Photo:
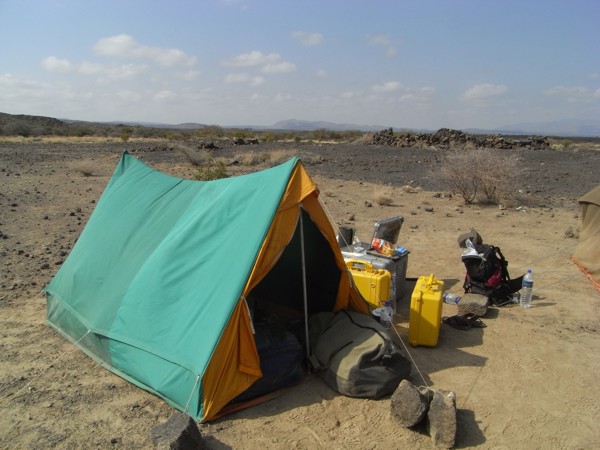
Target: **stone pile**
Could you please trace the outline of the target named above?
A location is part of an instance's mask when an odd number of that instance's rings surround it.
[[[479,136],[468,135],[462,131],[445,128],[440,129],[434,133],[420,133],[402,132],[394,135],[393,128],[388,128],[372,134],[367,143],[373,145],[383,145],[401,147],[424,148],[449,148],[469,146],[475,148],[509,149],[522,148],[536,150],[549,148],[550,144],[547,138],[538,136],[519,139],[510,139],[501,135]]]
[[[417,388],[409,380],[403,380],[391,397],[391,416],[394,421],[405,428],[412,428],[424,422],[426,430],[432,439],[435,446],[442,448],[454,448],[457,428],[456,411],[456,396],[454,392],[441,390],[433,391],[423,388]]]
[[[259,140],[256,138],[251,138],[247,139],[241,138],[237,138],[233,140],[233,144],[236,145],[255,145],[259,144]]]

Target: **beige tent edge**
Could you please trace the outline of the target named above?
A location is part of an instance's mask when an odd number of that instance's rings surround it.
[[[600,185],[583,195],[579,200],[581,210],[581,227],[579,241],[572,256],[572,260],[589,279],[596,288],[600,290]]]

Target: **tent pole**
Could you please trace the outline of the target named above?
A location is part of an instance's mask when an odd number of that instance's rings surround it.
[[[300,229],[301,247],[302,269],[303,291],[304,310],[305,326],[305,330],[306,348],[307,358],[310,359],[310,344],[309,340],[308,319],[307,294],[306,275],[305,254],[304,235],[303,218],[303,214],[302,205],[300,205]]]

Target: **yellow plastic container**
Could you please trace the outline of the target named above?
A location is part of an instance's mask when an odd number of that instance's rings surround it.
[[[388,270],[380,269],[376,269],[370,264],[364,261],[354,260],[348,260],[346,264],[360,293],[364,298],[372,307],[377,308],[383,306],[385,302],[389,300],[390,290],[391,275]]]
[[[438,342],[442,311],[442,298],[444,290],[444,282],[435,278],[433,274],[419,277],[412,294],[411,298],[408,339],[411,346],[428,346],[432,347],[436,346]]]

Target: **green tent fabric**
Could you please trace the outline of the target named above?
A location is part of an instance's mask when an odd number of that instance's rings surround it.
[[[284,312],[307,322],[307,315],[317,312],[349,309],[367,314],[368,307],[353,282],[336,242],[335,233],[318,198],[318,189],[297,158],[275,167],[248,175],[206,182],[179,179],[156,171],[125,152],[87,224],[72,251],[46,289],[48,324],[105,367],[140,387],[157,395],[197,420],[212,420],[226,410],[231,401],[262,377],[261,363],[252,329],[251,308],[271,313]]]
[[[207,182],[184,180],[155,171],[125,152],[94,212],[71,253],[47,288],[47,317],[50,325],[108,368],[137,385],[156,394],[197,419],[202,417],[200,377],[204,372],[234,306],[239,298],[270,225],[297,159],[267,170],[248,175]],[[199,294],[204,297],[219,301],[198,301]]]

